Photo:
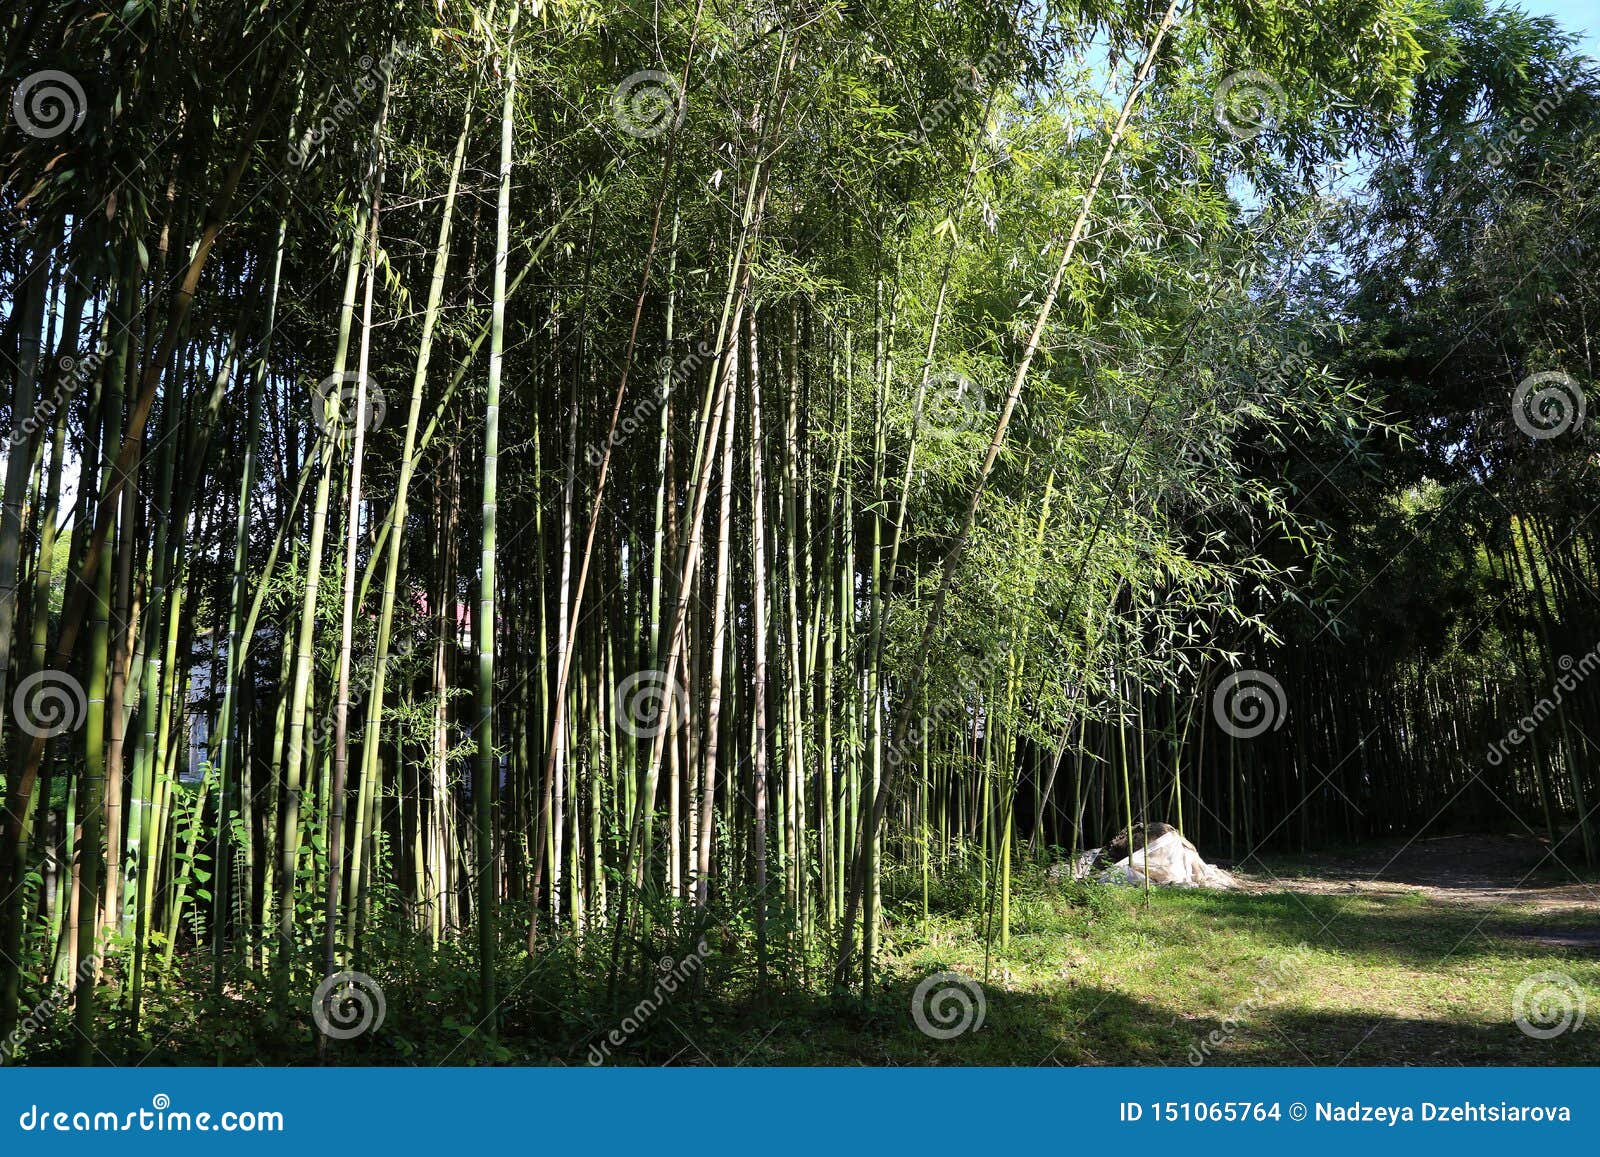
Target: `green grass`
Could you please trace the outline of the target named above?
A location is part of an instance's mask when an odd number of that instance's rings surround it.
[[[1453,904],[1418,894],[1207,893],[1073,885],[1031,874],[1018,882],[1009,945],[984,954],[982,896],[977,882],[957,879],[935,890],[935,914],[923,928],[915,885],[890,887],[882,969],[868,997],[830,993],[820,943],[808,954],[774,955],[772,992],[758,997],[749,928],[719,926],[710,931],[700,994],[686,984],[662,1000],[604,1059],[610,1065],[1065,1065],[1600,1064],[1600,958],[1592,942],[1596,919],[1582,909],[1543,915],[1524,905]],[[474,972],[460,951],[395,948],[367,967],[386,990],[388,1015],[381,1032],[329,1046],[332,1064],[579,1064],[656,986],[661,956],[682,960],[687,946],[662,942],[642,947],[641,962],[612,998],[603,978],[610,938],[599,934],[587,943],[551,940],[534,965],[508,954],[503,971],[509,998],[498,1042],[474,1031]],[[275,1007],[264,977],[238,976],[216,997],[202,969],[178,967],[135,1035],[125,1017],[112,1011],[97,1036],[103,1060],[121,1064],[303,1064],[315,1056],[307,992]],[[1587,1002],[1588,1022],[1547,1041],[1527,1036],[1513,1020],[1517,986],[1540,971],[1563,974]],[[982,1022],[948,1040],[920,1031],[911,1012],[918,982],[940,971],[972,977],[985,1009]],[[60,1016],[28,1044],[27,1063],[60,1063],[71,1046],[71,1029]],[[1585,931],[1592,940],[1573,949],[1529,938]]]
[[[693,1045],[679,1063],[1032,1065],[1041,1064],[1516,1065],[1600,1064],[1600,958],[1519,938],[1533,922],[1524,908],[1451,905],[1412,893],[1380,897],[1185,892],[1041,885],[1027,890],[1015,905],[1011,943],[985,960],[977,913],[935,917],[924,934],[916,922],[890,930],[891,971],[869,1004],[840,1005],[794,1000],[776,1002],[769,1018],[752,1019],[749,1009],[683,1028]],[[938,971],[962,972],[980,984],[986,1008],[982,1026],[948,1040],[931,1039],[916,1028],[909,1012],[917,980]],[[1564,974],[1584,994],[1590,1019],[1549,1041],[1529,1037],[1513,1021],[1514,992],[1525,979],[1544,970]],[[1595,928],[1593,918],[1545,916],[1536,922],[1540,930]]]

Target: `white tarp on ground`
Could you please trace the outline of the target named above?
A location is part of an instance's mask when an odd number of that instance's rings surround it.
[[[1124,882],[1143,886],[1148,875],[1149,882],[1156,885],[1227,890],[1237,886],[1231,873],[1204,862],[1193,844],[1176,831],[1168,831],[1135,852],[1129,857],[1116,862],[1098,877],[1103,882]]]

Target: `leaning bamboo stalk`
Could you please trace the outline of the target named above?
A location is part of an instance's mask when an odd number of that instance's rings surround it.
[[[473,114],[472,101],[469,97],[459,132],[440,219],[433,264],[417,352],[392,515],[394,530],[383,552],[384,572],[370,693],[367,700],[362,763],[362,792],[370,792],[369,782],[376,779],[383,699],[389,662],[402,541],[408,513],[410,489],[416,466],[417,435],[436,327],[440,315],[449,257],[452,221]],[[354,891],[363,891],[367,858],[359,837],[352,844],[358,876]],[[348,942],[355,943],[351,932]]]
[[[371,194],[367,211],[366,264],[354,410],[350,417],[352,440],[348,489],[339,654],[337,664],[331,780],[328,797],[327,865],[323,956],[323,978],[333,977],[338,967],[340,896],[344,866],[343,857],[349,740],[350,684],[357,552],[359,543],[362,484],[369,415],[369,374],[371,359],[373,299],[379,253],[380,214],[384,167],[383,139],[391,92],[386,82],[373,136],[370,172]],[[318,1034],[319,1054],[326,1050],[326,1034]],[[360,839],[354,844],[359,857]]]
[[[283,786],[283,807],[280,815],[278,887],[278,981],[281,996],[286,996],[293,962],[296,917],[294,892],[300,848],[303,795],[309,758],[306,739],[307,721],[314,671],[313,643],[340,415],[341,385],[344,379],[366,228],[366,208],[364,204],[351,235],[332,371],[323,394],[321,441],[307,457],[318,459],[319,473],[312,513],[304,582],[296,637],[294,673],[288,708],[287,745],[283,764],[275,776]]]
[[[1145,87],[1163,40],[1177,21],[1181,0],[1171,0],[1151,39],[1110,134],[1102,157],[1081,200],[1080,208],[1034,322],[953,543],[942,564],[939,582],[904,689],[892,741],[895,753],[904,747],[926,676],[928,657],[943,617],[943,611],[984,492],[994,470],[1013,413],[1057,299],[1066,272],[1083,237],[1095,199],[1121,143],[1137,101]],[[868,867],[864,851],[858,851],[855,877],[851,883],[836,964],[836,976],[842,984],[854,953],[854,926]],[[890,793],[886,784],[871,808],[864,812],[862,839],[868,845],[881,831]],[[890,770],[890,781],[899,763],[898,758]]]

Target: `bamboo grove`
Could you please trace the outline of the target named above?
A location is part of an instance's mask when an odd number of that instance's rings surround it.
[[[1592,80],[1552,29],[1466,3],[1012,0],[628,4],[574,0],[370,4],[23,0],[5,10],[4,350],[9,424],[0,555],[5,827],[0,859],[0,1039],[46,986],[73,981],[77,1058],[169,1011],[174,989],[276,1010],[300,1024],[323,977],[435,957],[472,976],[451,1012],[483,1038],[514,1033],[541,960],[576,947],[616,988],[668,943],[714,938],[752,992],[803,985],[871,990],[885,922],[913,916],[942,878],[974,875],[993,897],[995,943],[1006,944],[1012,871],[1158,818],[1234,850],[1400,831],[1451,803],[1450,822],[1504,822],[1500,802],[1558,834],[1597,799],[1593,687],[1486,777],[1481,752],[1560,675],[1564,638],[1594,623],[1595,531],[1568,497],[1593,473],[1582,442],[1519,439],[1506,394],[1525,373],[1562,366],[1588,381],[1586,289],[1566,285],[1559,309],[1495,283],[1501,253],[1592,230],[1535,178],[1590,179]],[[1522,200],[1410,180],[1462,144],[1421,130],[1446,116],[1508,150],[1504,181],[1527,180]],[[1212,691],[1239,666],[1278,673],[1287,724],[1253,740],[1217,728]],[[1443,584],[1448,654],[1384,623]],[[1467,316],[1493,315],[1493,359],[1457,366],[1446,351]],[[1559,112],[1513,146],[1502,137],[1545,81],[1564,93]],[[1415,302],[1392,296],[1413,226],[1431,236]],[[1480,55],[1508,50],[1541,65],[1502,92]],[[1489,239],[1428,206],[1465,195]],[[1373,168],[1359,197],[1339,164],[1355,156]],[[1402,589],[1385,564],[1416,556]],[[1409,543],[1449,530],[1437,556]]]

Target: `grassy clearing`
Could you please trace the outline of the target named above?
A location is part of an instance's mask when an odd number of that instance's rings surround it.
[[[777,1023],[741,1022],[747,1014],[683,1025],[681,1061],[763,1064],[948,1064],[975,1065],[1094,1064],[1600,1064],[1600,957],[1529,940],[1530,914],[1522,905],[1455,905],[1417,894],[1345,896],[1154,891],[1038,885],[1026,890],[1016,910],[1011,946],[985,960],[977,911],[899,928],[890,939],[895,972],[870,1007],[855,1015],[796,1001],[773,1008]],[[980,979],[987,1005],[982,1027],[949,1040],[929,1039],[908,1016],[914,985],[922,976],[947,969]],[[1583,992],[1591,1015],[1586,1024],[1550,1040],[1533,1039],[1516,1027],[1512,1007],[1517,985],[1541,970],[1563,973]],[[1540,931],[1593,930],[1595,918],[1579,914],[1537,916]]]
[[[1600,965],[1593,909],[1542,912],[1530,904],[1455,903],[1422,893],[1185,892],[1074,885],[1031,874],[1017,882],[1010,944],[985,956],[982,892],[975,880],[937,887],[925,928],[917,888],[889,892],[884,969],[870,999],[830,995],[821,956],[773,960],[774,995],[757,999],[750,929],[721,926],[709,933],[699,993],[691,980],[664,991],[656,964],[663,955],[682,961],[687,945],[655,944],[613,998],[604,985],[605,938],[550,943],[536,967],[508,956],[505,1020],[497,1043],[474,1032],[471,961],[425,948],[377,977],[388,999],[383,1030],[330,1047],[331,1063],[585,1065],[612,1030],[637,1013],[620,1042],[599,1057],[607,1065],[778,1065],[1600,1064]],[[180,967],[162,980],[164,995],[136,1034],[115,1014],[100,1034],[100,1060],[120,1064],[302,1064],[315,1056],[308,999],[274,1007],[264,977],[242,977],[214,997],[203,973]],[[946,970],[974,978],[984,994],[982,1025],[946,1040],[920,1032],[910,1012],[918,983]],[[1540,971],[1567,976],[1587,1001],[1588,1022],[1549,1040],[1532,1039],[1513,1023],[1514,992]],[[72,1046],[70,1027],[60,1018],[28,1043],[28,1063],[62,1063]]]

